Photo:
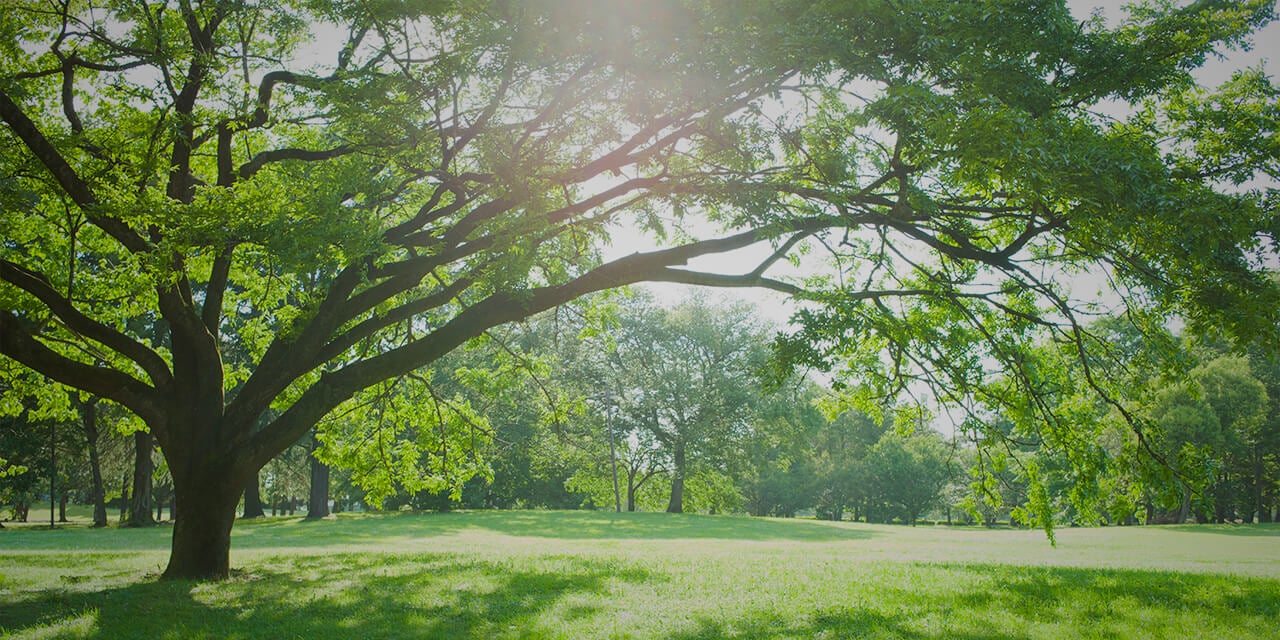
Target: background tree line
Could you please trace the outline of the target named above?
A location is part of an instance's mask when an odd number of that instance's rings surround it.
[[[923,518],[970,523],[1027,522],[1031,494],[1043,490],[1056,523],[1272,522],[1280,505],[1280,363],[1260,347],[1234,353],[1222,340],[1186,337],[1151,346],[1122,319],[1104,319],[1092,328],[1115,348],[1129,350],[1132,397],[1124,400],[1152,426],[1151,444],[1159,458],[1153,464],[1130,466],[1139,445],[1112,408],[1097,401],[1075,409],[1078,420],[1102,424],[1097,445],[1113,463],[1089,479],[1076,474],[1065,450],[1024,434],[1010,417],[993,413],[988,418],[1015,446],[993,454],[977,446],[989,426],[960,425],[950,437],[932,429],[936,417],[912,405],[888,406],[876,416],[851,408],[810,375],[770,379],[770,343],[774,330],[749,304],[690,299],[669,308],[643,294],[603,297],[561,309],[492,335],[372,397],[295,444],[265,466],[241,503],[243,517],[304,512],[316,517],[351,508],[411,509],[578,508],[720,512],[912,524]],[[139,466],[135,423],[116,407],[63,392],[64,403],[30,403],[0,423],[2,448],[23,471],[0,479],[0,491],[13,519],[28,520],[30,503],[48,498],[50,461],[56,463],[55,498],[64,516],[67,502],[95,505],[95,525],[106,525],[106,503],[119,507],[119,520],[138,527],[161,519],[172,496],[162,455],[152,449]],[[1077,510],[1071,492],[1092,492],[1093,513]],[[1158,366],[1157,357],[1178,361]]]

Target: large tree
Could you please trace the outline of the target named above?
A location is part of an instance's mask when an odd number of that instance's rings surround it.
[[[1083,345],[1071,301],[1053,280],[1076,269],[1105,269],[1122,291],[1242,335],[1275,324],[1276,289],[1251,269],[1271,216],[1261,195],[1220,188],[1277,169],[1274,149],[1256,143],[1275,133],[1274,91],[1260,72],[1238,77],[1230,101],[1196,93],[1187,72],[1271,18],[1271,1],[1211,2],[1142,8],[1117,28],[1074,18],[1062,2],[840,1],[613,1],[319,2],[14,0],[0,14],[0,318],[0,354],[51,379],[126,406],[145,422],[170,464],[179,510],[166,577],[225,577],[238,495],[256,470],[360,391],[430,364],[485,331],[595,291],[649,279],[722,286],[765,286],[814,301],[803,332],[784,349],[792,362],[832,365],[832,351],[853,370],[889,363],[887,375],[958,390],[980,382],[989,361],[1017,367],[1020,342],[1038,325]],[[829,249],[832,278],[783,283],[770,269],[806,246]],[[620,224],[649,229],[666,244],[605,261],[598,247]],[[741,271],[726,275],[684,268],[692,259],[754,246],[763,247]],[[1157,97],[1122,123],[1094,112],[1097,105],[1141,102]]]

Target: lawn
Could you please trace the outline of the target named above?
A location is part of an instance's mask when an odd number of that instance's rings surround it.
[[[888,526],[712,516],[575,512],[480,512],[476,513],[348,515],[316,523],[285,517],[238,524],[233,535],[233,579],[220,583],[156,582],[169,546],[167,527],[145,530],[12,527],[0,532],[0,633],[17,638],[756,638],[1100,638],[1269,637],[1280,615],[1280,525],[1061,529],[1056,549],[1037,531]]]

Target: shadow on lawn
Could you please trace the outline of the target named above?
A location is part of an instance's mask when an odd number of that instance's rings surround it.
[[[704,539],[817,542],[867,539],[879,534],[876,530],[810,521],[743,517],[656,513],[625,513],[577,511],[478,511],[453,513],[372,514],[356,518],[343,518],[312,522],[295,519],[237,523],[233,548],[264,548],[298,546],[326,546],[384,542],[395,537],[420,538],[480,530],[511,536],[575,540],[598,539],[642,539],[649,540]]]
[[[1262,524],[1195,524],[1173,525],[1159,525],[1159,529],[1189,533],[1217,534],[1232,536],[1259,537],[1280,537],[1280,523],[1264,523]]]
[[[674,640],[717,640],[727,638],[758,640],[817,637],[846,638],[895,638],[913,640],[1022,640],[1033,636],[1023,629],[1034,629],[1034,637],[1186,637],[1188,633],[1208,633],[1215,637],[1255,637],[1261,631],[1270,632],[1280,612],[1280,582],[1266,579],[1137,570],[1105,570],[958,564],[932,566],[947,570],[957,590],[950,592],[889,585],[877,601],[862,607],[828,608],[803,616],[753,613],[738,619],[701,619],[694,630],[670,637]]]
[[[736,640],[777,640],[797,638],[876,638],[910,640],[942,639],[957,640],[1013,640],[1025,637],[992,631],[971,632],[948,629],[934,633],[917,631],[911,625],[912,616],[904,613],[883,613],[861,609],[837,609],[818,613],[810,617],[807,622],[797,623],[793,618],[777,615],[754,614],[732,623],[702,619],[695,630],[668,637],[668,640],[718,640],[732,638]]]
[[[720,603],[720,594],[682,593],[679,582],[670,591],[662,584],[669,577],[636,564],[560,556],[541,558],[535,565],[469,560],[454,554],[404,555],[337,554],[332,556],[281,558],[270,570],[258,569],[223,583],[149,582],[93,593],[44,592],[34,600],[0,609],[0,628],[18,637],[143,638],[290,638],[327,639],[660,637],[681,640],[823,638],[876,638],[988,640],[1020,640],[1032,637],[1184,637],[1189,630],[1221,637],[1249,637],[1259,630],[1269,630],[1280,613],[1280,582],[1231,576],[988,565],[918,565],[931,583],[883,581],[866,590],[851,589],[846,603],[839,596],[820,601],[816,610],[798,609],[785,592],[768,611],[709,606],[702,598]],[[650,592],[662,599],[658,608],[633,611],[634,628],[609,627],[610,621],[625,619],[636,593]],[[700,611],[676,630],[662,628],[661,612]],[[758,585],[760,589],[776,591],[777,585]]]
[[[574,619],[593,615],[598,608],[590,604],[619,584],[654,580],[647,572],[632,566],[570,558],[550,559],[535,570],[516,569],[503,562],[466,561],[450,555],[424,555],[392,558],[363,555],[338,555],[322,557],[286,559],[278,571],[256,570],[221,583],[149,582],[91,593],[46,592],[34,600],[0,609],[0,635],[93,638],[304,638],[322,640],[360,638],[476,638],[539,637],[539,616],[568,599],[581,599],[583,603],[562,607],[553,621],[571,624]]]

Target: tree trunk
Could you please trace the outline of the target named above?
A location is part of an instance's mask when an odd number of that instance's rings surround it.
[[[127,521],[128,506],[131,500],[130,489],[130,474],[126,471],[122,477],[122,489],[120,499],[120,521],[123,522]]]
[[[1177,513],[1176,520],[1176,524],[1185,524],[1190,514],[1191,500],[1191,491],[1189,487],[1184,487],[1183,496],[1183,500]]]
[[[64,492],[59,498],[58,507],[58,522],[64,523],[69,522],[66,515],[67,504],[69,499],[68,494]]]
[[[105,498],[105,489],[101,471],[100,456],[98,446],[99,432],[97,426],[97,398],[77,404],[82,420],[82,424],[88,447],[92,487],[93,525],[94,529],[108,526]]]
[[[152,492],[152,475],[154,468],[151,457],[153,437],[149,432],[139,431],[134,433],[135,441],[135,462],[133,478],[133,494],[130,500],[129,515],[126,525],[130,527],[141,527],[152,526],[156,523],[152,518],[151,512]]]
[[[684,480],[685,470],[685,453],[682,447],[678,447],[674,452],[673,458],[674,466],[674,471],[672,481],[670,500],[667,510],[668,513],[683,513],[683,507]]]
[[[684,478],[680,476],[675,476],[672,481],[671,494],[668,507],[666,511],[669,513],[683,513],[683,504]]]
[[[245,486],[244,493],[244,512],[242,517],[246,519],[259,518],[266,517],[261,499],[259,471],[255,472]]]
[[[310,462],[310,487],[306,519],[311,520],[320,519],[330,515],[329,500],[330,468],[313,455],[320,444],[313,433],[312,440],[312,454]]]
[[[1265,474],[1262,453],[1258,445],[1254,445],[1252,453],[1253,489],[1253,509],[1252,520],[1259,523],[1264,522],[1264,512],[1266,511],[1264,503],[1264,476]]]
[[[183,506],[181,517],[174,520],[170,562],[162,575],[163,579],[226,579],[229,575],[230,536],[244,480],[233,476],[225,469],[215,465],[201,472],[174,475],[175,502],[180,502]]]
[[[629,512],[634,512],[636,507],[636,495],[638,488],[636,481],[637,471],[628,466],[627,473],[627,491],[626,510]]]

